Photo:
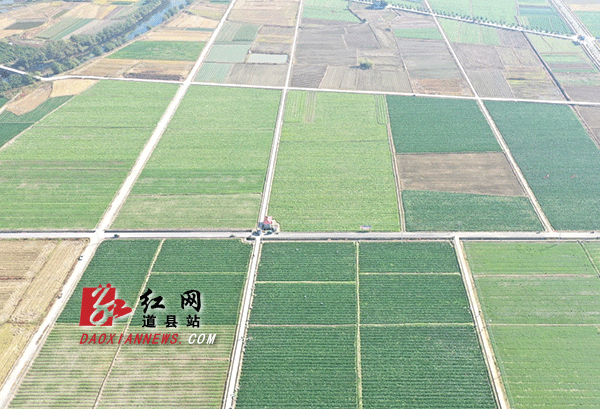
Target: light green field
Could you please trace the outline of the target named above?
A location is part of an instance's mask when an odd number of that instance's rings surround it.
[[[3,182],[0,186],[0,229],[45,228],[61,229],[92,228],[96,225],[128,173],[177,88],[173,85],[103,81],[77,97],[35,125],[4,150],[0,152]]]
[[[441,11],[458,14],[459,16],[472,17],[479,19],[488,19],[497,22],[513,23],[517,13],[517,5],[515,1],[495,0],[432,0],[428,2],[434,11]]]
[[[251,47],[251,44],[214,44],[211,48],[205,60],[207,62],[230,63],[239,63],[243,62]]]
[[[280,92],[270,90],[205,87],[191,87],[120,212],[113,227],[121,229],[158,228],[226,228],[251,229],[256,223],[273,134]]]
[[[465,248],[474,277],[483,313],[512,408],[536,408],[597,407],[600,403],[597,386],[600,381],[600,373],[597,369],[596,352],[600,346],[600,281],[580,243],[505,243],[467,242]]]
[[[220,63],[209,63],[207,62],[202,65],[195,78],[195,81],[202,82],[223,83],[229,74],[234,64]]]
[[[578,11],[575,13],[579,19],[585,24],[588,29],[596,38],[600,38],[600,12],[592,12]]]
[[[399,231],[399,218],[391,155],[385,126],[377,123],[376,106],[373,96],[327,93],[316,93],[316,114],[312,123],[285,122],[282,133],[269,211],[281,225],[282,230],[293,231],[345,231],[359,230],[361,225],[371,225],[375,231]]]
[[[500,40],[496,29],[495,28],[446,19],[440,18],[439,21],[450,42],[487,45],[500,45]]]
[[[356,23],[360,20],[350,12],[347,8],[348,3],[342,1],[320,0],[307,0],[303,6],[302,19],[320,19],[327,20],[344,21]]]
[[[533,243],[511,242],[500,243],[484,242],[466,242],[465,248],[473,274],[498,275],[537,275],[560,274],[576,274],[585,275],[594,274],[591,264],[580,244],[576,243],[543,243],[539,242]],[[592,246],[590,243],[585,246]]]
[[[401,193],[405,212],[407,231],[537,231],[542,230],[542,226],[527,198],[443,192],[406,190]]]
[[[111,59],[137,59],[156,60],[179,61],[195,61],[199,56],[204,46],[204,42],[181,41],[136,41],[121,49],[107,57]]]

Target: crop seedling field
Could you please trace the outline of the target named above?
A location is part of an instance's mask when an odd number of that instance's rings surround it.
[[[358,23],[359,19],[347,10],[347,4],[343,2],[331,2],[327,0],[307,0],[303,6],[302,19],[315,19],[328,20],[343,21],[351,23]]]
[[[597,244],[581,242],[543,243],[469,242],[465,247],[496,356],[503,378],[511,406],[516,408],[537,406],[541,403],[546,407],[559,407],[575,404],[585,407],[594,407],[600,404],[596,386],[600,379],[595,363],[595,352],[600,343],[598,339],[600,284],[600,279],[586,252],[597,254]]]
[[[208,228],[251,229],[256,223],[274,129],[280,93],[272,90],[205,87],[195,86],[190,89],[116,219],[113,227],[121,229],[158,228]]]
[[[485,152],[502,151],[490,128],[475,101],[465,100],[440,99],[419,97],[387,96],[387,100],[395,149],[397,153]],[[458,116],[461,120],[457,121]]]
[[[92,407],[97,400],[98,407],[135,407],[151,405],[166,407],[177,401],[177,406],[182,408],[217,407],[221,405],[238,316],[239,307],[251,249],[251,245],[235,240],[117,240],[103,242],[97,251],[12,402],[10,407],[42,408],[51,407],[61,408],[70,403],[80,407]],[[116,297],[124,300],[127,306],[135,309],[132,315],[115,320],[112,327],[79,327],[82,287],[104,286],[108,283],[117,289]],[[164,335],[171,337],[177,332],[179,341],[163,345],[145,345],[117,344],[120,332],[124,343],[128,335],[160,333],[161,343]],[[114,344],[102,345],[80,345],[81,334],[117,333]],[[201,297],[200,311],[196,312],[190,305],[181,306],[181,295],[190,290],[200,291]],[[187,340],[192,333],[217,334],[210,345],[190,345]],[[155,328],[144,327],[145,319],[151,315],[155,317]],[[166,328],[167,315],[173,315],[176,327]],[[148,291],[148,305],[137,298]],[[154,308],[156,297],[162,297],[159,301],[165,309]],[[172,264],[174,251],[178,252],[180,260]],[[219,259],[227,267],[220,270],[214,267],[220,264]],[[153,385],[152,394],[147,393],[148,381]],[[202,263],[206,256],[214,258],[210,263]],[[54,370],[58,364],[65,370],[58,373]],[[198,327],[191,326],[194,319],[198,319]],[[167,252],[161,257],[163,247]],[[141,375],[132,377],[132,372]],[[100,387],[105,384],[100,396]],[[231,263],[229,255],[236,261]]]
[[[407,231],[540,231],[542,227],[528,199],[524,197],[514,197],[427,191],[406,190],[401,193],[405,211]]]
[[[110,55],[108,58],[115,59],[135,59],[154,60],[177,61],[195,61],[199,56],[204,46],[205,42],[179,41],[136,41]]]
[[[236,407],[288,408],[291,404],[300,407],[334,407],[477,408],[496,408],[453,247],[447,242],[434,242],[266,242],[262,248]]]
[[[287,95],[292,112],[287,114],[282,132],[269,210],[285,231],[347,231],[358,230],[361,225],[371,225],[375,231],[399,231],[399,219],[395,185],[388,140],[385,125],[378,124],[376,105],[373,96],[327,93],[316,93],[313,100],[311,94],[300,98],[294,91]],[[314,121],[305,113],[315,110]]]
[[[587,133],[570,107],[545,104],[490,102],[485,103],[548,219],[555,229],[564,230],[591,230],[600,228],[600,220],[596,215],[600,213],[600,152]]]
[[[47,228],[62,229],[93,228],[108,206],[154,128],[176,88],[171,85],[105,81],[98,84],[72,99],[66,104],[36,124],[0,153],[0,160],[3,164],[3,182],[0,188],[0,229]],[[53,100],[63,100],[70,97],[58,97],[43,104],[34,111],[46,110]],[[24,115],[35,115],[33,111]]]

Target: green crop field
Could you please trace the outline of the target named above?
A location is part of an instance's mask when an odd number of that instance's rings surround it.
[[[0,148],[2,146],[24,130],[28,128],[32,124],[22,123],[0,123]]]
[[[228,63],[239,63],[243,62],[251,47],[251,44],[247,44],[214,44],[206,57],[205,61],[209,62]]]
[[[35,36],[39,38],[54,40],[58,39],[84,26],[93,20],[91,19],[84,19],[72,17],[63,17],[59,22],[44,30],[40,33]]]
[[[360,244],[359,271],[363,273],[449,273],[460,272],[454,250],[451,244],[447,242],[365,242]]]
[[[388,107],[390,115],[392,133],[395,147],[397,153],[413,153],[470,152],[502,151],[483,115],[479,109],[475,101],[398,96],[387,96]],[[457,121],[458,116],[461,120]]]
[[[356,409],[357,405],[356,375],[355,366],[356,359],[354,345],[356,334],[355,327],[330,328],[276,327],[268,328],[252,326],[249,330],[236,407],[241,409],[246,408],[336,408]]]
[[[486,317],[489,322],[496,323],[531,324],[598,324],[600,320],[600,279],[594,274],[589,276],[551,277],[535,275],[531,276],[501,277],[495,276],[477,277],[477,286],[479,295],[484,301],[486,308]],[[590,274],[595,273],[590,269]]]
[[[592,267],[582,247],[577,243],[529,243],[517,242],[513,243],[467,242],[464,247],[474,274],[497,275],[517,275],[572,274],[591,275]]]
[[[354,243],[344,242],[290,242],[268,243],[262,245],[258,280],[265,281],[354,281],[356,277],[356,247]]]
[[[356,324],[356,282],[338,283],[265,283],[260,281],[256,284],[255,293],[255,300],[252,311],[252,323],[270,325],[325,325]]]
[[[461,193],[405,190],[402,194],[406,220],[406,227],[408,231],[538,231],[543,229],[528,199],[524,197],[517,197],[465,194]]]
[[[584,249],[594,251],[595,243],[551,243],[543,242],[521,243],[503,243],[469,242],[465,247],[489,333],[511,405],[515,408],[535,407],[546,408],[559,408],[571,406],[596,407],[600,402],[596,386],[600,380],[600,374],[593,365],[596,348],[600,346],[598,326],[600,322],[600,280]]]
[[[496,408],[483,358],[473,326],[469,325],[457,326],[445,326],[367,327],[361,328],[362,384],[364,408],[409,408],[432,409],[463,408],[491,409]]]
[[[590,32],[593,35],[597,38],[600,38],[600,12],[597,11],[593,12],[580,11],[576,11],[575,13],[579,19],[583,22]]]
[[[212,408],[221,406],[246,273],[245,269],[238,273],[199,272],[191,273],[185,268],[200,266],[210,269],[220,261],[231,267],[229,256],[245,253],[246,261],[234,264],[247,265],[250,254],[230,244],[241,242],[234,240],[197,240],[167,240],[162,243],[158,240],[109,240],[101,244],[22,384],[10,407],[39,408],[92,407],[96,401],[99,408],[152,406],[169,408],[175,401],[180,408]],[[112,327],[79,327],[79,319],[83,287],[96,287],[107,282],[117,289],[117,298],[123,299],[134,310],[133,314],[115,321]],[[182,305],[182,294],[191,290],[200,291],[201,306],[198,312],[190,305]],[[171,254],[161,258],[167,272],[149,272],[159,249]],[[138,345],[125,343],[129,335],[154,338],[158,345]],[[191,334],[216,334],[211,344],[190,344]],[[101,334],[116,334],[112,344],[98,345]],[[155,317],[156,328],[144,327],[144,318]],[[81,343],[85,333],[89,339],[96,333],[96,344]],[[175,316],[176,327],[166,327],[167,315]],[[185,262],[174,260],[172,252],[180,250]],[[147,303],[137,297],[151,289]],[[210,255],[214,260],[206,264],[202,259]],[[198,318],[198,326],[192,326],[194,318]],[[124,334],[120,349],[119,344],[120,334]],[[149,394],[148,385],[153,385]]]
[[[600,270],[600,243],[594,243],[588,242],[590,243],[585,243],[584,246],[588,252],[597,270]]]
[[[182,272],[229,272],[246,273],[248,268],[248,262],[252,248],[250,244],[245,244],[238,240],[205,240],[185,239],[167,240],[163,245],[159,256],[153,268],[154,272],[169,272],[173,271]]]
[[[470,309],[460,274],[374,274],[374,275],[360,275],[360,291],[361,323],[366,324],[434,323],[472,323]]]
[[[303,6],[302,19],[317,19],[341,21],[356,23],[360,20],[347,9],[347,3],[339,1],[334,2],[327,0],[307,0]]]
[[[113,59],[134,59],[157,60],[180,61],[193,61],[197,60],[204,46],[205,42],[181,41],[136,41],[119,50],[107,57]]]
[[[442,11],[450,13],[454,13],[460,16],[467,17],[473,17],[479,19],[488,19],[495,22],[506,23],[513,23],[517,12],[516,2],[512,1],[498,0],[431,0],[429,3],[434,11]]]
[[[246,408],[333,407],[397,408],[496,408],[485,365],[475,332],[468,301],[452,245],[448,242],[359,242],[360,275],[356,261],[355,242],[294,242],[268,243],[263,245],[236,407]],[[338,277],[348,281],[310,282],[286,281],[285,268],[307,280]],[[279,262],[284,264],[278,269],[273,268]],[[272,278],[279,281],[263,281]]]
[[[473,44],[488,45],[501,45],[497,30],[495,28],[446,19],[441,18],[439,21],[450,42]]]
[[[205,62],[201,67],[196,76],[194,80],[200,82],[219,83],[223,83],[226,79],[230,72],[233,67],[233,64],[221,63],[215,63]]]
[[[546,104],[490,102],[486,104],[532,190],[553,227],[560,230],[592,230],[600,228],[600,220],[597,216],[600,212],[600,152],[582,126],[570,107]]]
[[[519,21],[525,26],[536,29],[564,34],[572,34],[572,32],[568,25],[565,23],[555,9],[549,6],[547,7],[532,6],[534,7],[520,5],[519,10]]]
[[[194,86],[190,89],[120,212],[113,226],[120,229],[159,228],[219,228],[250,229],[256,224],[274,129],[280,95],[278,91],[255,89],[242,89]]]
[[[0,152],[0,160],[3,165],[3,182],[0,188],[0,229],[45,228],[65,229],[92,228],[96,225],[128,173],[175,91],[176,87],[171,85],[104,81],[96,85],[46,117],[20,136],[15,142]]]
[[[338,231],[359,230],[361,225],[371,225],[374,231],[399,231],[399,217],[391,155],[385,126],[377,123],[376,106],[373,96],[330,93],[316,93],[315,121],[306,123],[285,122],[283,127],[271,197],[269,213],[281,224],[282,231]]]

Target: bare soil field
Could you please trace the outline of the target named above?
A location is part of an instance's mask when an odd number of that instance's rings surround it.
[[[0,385],[21,353],[31,335],[35,330],[60,292],[77,259],[87,244],[87,240],[1,240],[0,245]]]
[[[209,31],[187,30],[163,28],[155,31],[153,30],[147,33],[143,38],[149,41],[180,41],[203,42],[207,42],[210,38],[213,32]]]
[[[214,20],[220,20],[222,16],[227,8],[227,4],[223,3],[212,3],[207,0],[200,2],[194,2],[188,9],[192,14]]]
[[[583,119],[588,129],[592,131],[594,135],[592,135],[597,142],[598,146],[600,146],[600,107],[580,106],[576,106],[575,108]]]
[[[26,87],[21,96],[7,104],[6,110],[17,115],[22,115],[35,109],[36,108],[50,97],[52,90],[52,84],[44,84],[33,89]]]
[[[52,83],[52,92],[50,96],[52,98],[61,96],[74,95],[78,95],[92,86],[97,82],[96,80],[76,79],[65,79],[63,80],[57,80]]]
[[[189,72],[193,66],[194,62],[186,61],[172,61],[138,60],[114,59],[104,58],[93,62],[76,71],[76,74],[105,77],[122,77],[152,79],[177,80],[182,80]]]
[[[174,28],[179,28],[183,29],[190,28],[195,28],[212,29],[216,28],[218,24],[218,20],[211,19],[204,17],[186,13],[182,13],[177,16],[167,24],[167,27]]]
[[[103,5],[88,3],[80,3],[82,4],[77,4],[77,6],[67,12],[64,16],[67,17],[83,18],[90,19],[103,19],[118,7],[115,5]]]
[[[241,84],[265,86],[284,86],[288,68],[287,64],[278,65],[270,64],[234,64],[234,65],[225,82],[235,84]]]
[[[390,11],[375,13],[369,10],[357,10],[357,14],[366,20],[366,24],[320,20],[315,20],[313,24],[305,27],[304,20],[299,35],[295,61],[292,76],[292,86],[314,88],[402,92],[412,92],[408,74],[405,69],[390,24],[397,17]],[[370,69],[358,69],[360,62],[369,60],[373,65]]]
[[[402,190],[422,190],[504,196],[525,196],[504,154],[499,152],[491,153],[459,153],[437,154],[397,154],[397,160],[401,182]]]
[[[235,5],[229,16],[229,21],[267,25],[291,27],[295,26],[299,3],[297,0],[276,0],[267,2],[259,0],[239,0]]]
[[[480,96],[487,97],[509,98],[513,98],[514,96],[509,85],[504,76],[501,70],[491,69],[487,70],[466,70],[468,76],[477,92]]]
[[[530,67],[507,67],[504,74],[514,94],[517,98],[546,100],[562,100],[564,99],[560,91],[553,82],[547,71],[542,68]]]

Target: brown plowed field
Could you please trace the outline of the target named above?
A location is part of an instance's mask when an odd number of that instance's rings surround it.
[[[492,153],[466,153],[432,154],[398,154],[397,159],[402,190],[422,190],[491,195],[510,196],[525,196],[504,154],[499,152]]]

